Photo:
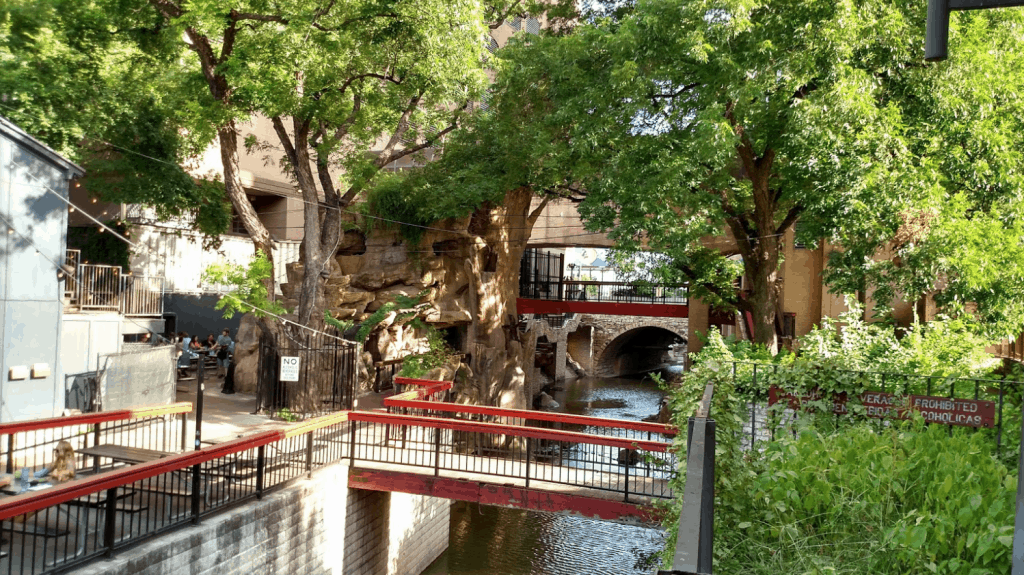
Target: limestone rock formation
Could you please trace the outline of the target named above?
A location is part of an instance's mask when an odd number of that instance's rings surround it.
[[[431,226],[416,245],[409,245],[396,230],[375,230],[368,235],[354,229],[346,231],[322,288],[327,310],[334,318],[361,322],[400,296],[422,299],[421,320],[444,332],[446,339],[465,359],[454,389],[457,402],[527,408],[530,396],[525,387],[528,370],[532,370],[537,335],[519,332],[516,310],[519,265],[530,231],[543,206],[530,213],[531,191],[521,189],[508,192],[501,205],[482,208],[465,219],[443,221]],[[393,310],[380,322],[363,347],[359,368],[361,389],[372,388],[376,365],[427,351],[426,332],[400,319]],[[294,307],[303,272],[301,263],[287,266],[288,283],[281,285],[285,307]],[[245,351],[235,372],[240,388],[255,386],[255,367]],[[255,348],[256,334],[246,333],[246,350]],[[455,376],[453,369],[443,373],[445,380]]]

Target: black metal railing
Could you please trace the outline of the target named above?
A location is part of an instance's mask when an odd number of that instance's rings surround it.
[[[343,413],[311,426],[296,426],[288,432],[267,432],[155,461],[116,469],[103,466],[104,473],[88,473],[77,481],[46,489],[46,501],[36,498],[0,499],[0,572],[26,575],[67,570],[170,530],[199,522],[201,518],[263,495],[266,491],[308,474],[313,470],[343,459],[350,434]],[[20,481],[13,487],[20,490]]]
[[[674,496],[669,482],[677,468],[675,456],[667,450],[668,444],[544,429],[369,412],[358,415],[365,422],[354,429],[354,459],[387,464],[389,469],[404,466],[433,469],[435,476],[444,471],[479,474],[491,477],[524,480],[526,487],[539,482],[622,493],[625,501],[637,496],[668,499]]]
[[[796,409],[799,403],[826,400],[839,422],[869,419],[884,425],[887,420],[906,417],[911,411],[919,411],[928,423],[948,425],[951,433],[954,426],[972,427],[991,435],[999,451],[1003,443],[1003,420],[1007,393],[1014,388],[1018,392],[1024,385],[1020,382],[987,378],[966,378],[838,369],[821,367],[808,374],[804,368],[747,362],[731,362],[729,367],[733,384],[746,403],[743,431],[745,446],[754,449],[757,442],[773,440],[779,430],[793,423],[806,409]],[[971,409],[971,420],[959,416],[955,406],[951,410],[920,408],[911,404],[912,399],[929,399],[933,401],[941,399],[960,400],[957,405]],[[795,379],[812,380],[817,383],[816,389],[787,389]]]
[[[257,388],[257,410],[275,412],[286,409],[296,414],[315,415],[352,409],[358,377],[358,344],[341,339],[341,333],[333,329],[313,334],[303,333],[293,336],[260,334]],[[281,381],[281,357],[297,357],[299,364],[298,381],[290,382]]]
[[[91,468],[96,471],[109,467],[85,455],[79,454],[80,450],[98,445],[111,444],[130,446],[134,448],[166,452],[184,451],[187,445],[186,429],[189,412],[174,413],[67,425],[26,430],[16,429],[23,424],[16,423],[0,426],[0,433],[4,438],[4,466],[6,474],[14,474],[26,468],[34,472],[49,463],[53,458],[53,451],[61,441],[69,443],[76,454],[75,461],[77,469]],[[97,418],[112,412],[96,414]],[[191,412],[191,404],[180,404],[187,407]],[[3,429],[12,428],[10,432]]]
[[[0,499],[0,572],[30,575],[68,570],[170,530],[197,523],[203,518],[256,498],[310,472],[340,461],[387,463],[392,470],[405,466],[432,469],[436,476],[442,471],[478,473],[492,477],[521,479],[526,487],[543,488],[544,483],[617,492],[628,502],[631,497],[672,498],[668,480],[676,470],[675,456],[667,452],[668,444],[532,428],[518,428],[449,419],[432,419],[375,412],[343,412],[225,442],[209,442],[202,448],[130,466],[116,467],[105,461],[93,471],[86,466],[76,481],[46,488],[42,493]],[[21,490],[18,481],[11,488]]]
[[[560,299],[557,294],[561,293],[559,286],[564,278],[564,254],[559,254],[542,251],[536,247],[525,250],[521,260],[520,271],[520,297],[526,297],[536,299]]]

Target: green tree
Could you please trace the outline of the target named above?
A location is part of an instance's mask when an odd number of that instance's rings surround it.
[[[621,253],[658,252],[664,257],[648,259],[646,272],[662,280],[689,282],[693,294],[713,304],[729,303],[754,316],[754,340],[775,349],[783,234],[801,219],[800,240],[812,243],[823,239],[842,246],[829,279],[846,292],[884,286],[880,295],[917,295],[936,285],[923,270],[935,271],[943,260],[932,251],[931,268],[893,260],[894,273],[883,276],[871,258],[894,243],[914,247],[941,228],[926,226],[915,236],[912,223],[948,204],[949,197],[968,184],[973,193],[960,216],[976,211],[984,195],[1015,181],[1018,134],[1015,119],[997,120],[990,113],[1019,107],[1020,65],[1006,45],[1019,44],[1021,12],[959,15],[952,39],[958,60],[937,65],[922,62],[924,5],[880,0],[849,2],[786,0],[645,0],[617,7],[610,16],[593,17],[572,34],[524,39],[507,52],[493,101],[508,108],[528,134],[539,130],[548,136],[542,143],[528,137],[510,143],[521,158],[566,160],[558,169],[587,194],[580,209],[590,228],[608,231]],[[751,293],[737,299],[733,283],[738,271],[744,275]],[[990,52],[981,71],[959,58]],[[990,80],[996,76],[1007,83],[997,94]],[[953,135],[965,149],[942,144]],[[982,112],[956,116],[972,106],[982,106]],[[708,241],[725,233],[730,243]],[[989,144],[973,148],[983,134]],[[725,257],[738,253],[739,263]]]
[[[180,80],[174,64],[180,53],[161,33],[160,21],[155,15],[124,9],[127,3],[68,0],[11,0],[0,5],[0,112],[36,137],[87,169],[89,191],[108,201],[152,205],[162,217],[193,216],[197,228],[210,240],[225,230],[231,216],[218,181],[190,176],[182,166],[208,142],[199,134],[179,130],[186,102],[171,87]]]

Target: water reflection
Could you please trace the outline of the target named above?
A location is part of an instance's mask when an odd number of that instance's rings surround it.
[[[664,545],[661,531],[557,514],[490,507],[458,502],[452,508],[449,549],[422,575],[574,575],[582,573],[612,575],[648,575],[657,571],[649,561]],[[638,420],[656,413],[663,393],[651,380],[585,378],[563,384],[553,395],[561,406],[557,411],[617,419]]]

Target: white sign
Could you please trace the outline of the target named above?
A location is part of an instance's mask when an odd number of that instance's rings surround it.
[[[281,356],[280,375],[280,381],[285,382],[295,382],[299,381],[299,374],[300,358],[291,356]]]

